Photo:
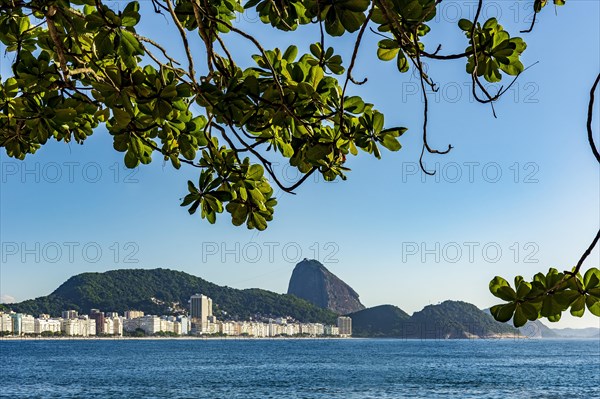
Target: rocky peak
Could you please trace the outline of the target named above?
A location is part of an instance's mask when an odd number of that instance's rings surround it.
[[[359,295],[347,284],[332,273],[317,260],[305,259],[298,263],[294,269],[289,284],[288,293],[311,302],[317,306],[331,310],[339,314],[347,314],[361,310],[365,308],[359,300]]]

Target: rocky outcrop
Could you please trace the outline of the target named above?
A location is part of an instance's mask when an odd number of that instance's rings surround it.
[[[308,301],[320,307],[331,310],[339,314],[349,314],[366,308],[361,303],[359,299],[359,295],[347,284],[332,273],[319,262],[315,260],[305,259],[297,264],[293,271],[289,284],[288,293]]]

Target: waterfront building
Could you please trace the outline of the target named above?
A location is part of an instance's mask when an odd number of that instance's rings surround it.
[[[215,324],[216,320],[213,318],[212,309],[212,299],[202,294],[195,294],[190,297],[190,315],[194,331],[196,334],[209,333],[209,329],[212,331],[215,327],[209,327],[209,324]]]
[[[0,312],[0,332],[8,333],[12,333],[13,331],[13,323],[11,315],[12,314]]]
[[[33,316],[19,313],[11,314],[12,322],[12,329],[13,335],[17,335],[31,334],[35,333],[35,320]]]
[[[38,318],[34,320],[34,334],[40,334],[44,332],[61,333],[61,320],[57,319],[45,318]]]
[[[343,336],[348,337],[352,335],[352,320],[350,317],[340,316],[337,320],[337,327],[339,328],[339,332],[340,336]]]
[[[325,335],[334,336],[339,336],[339,328],[335,326],[330,325],[326,325],[324,329],[324,333]]]
[[[116,317],[112,319],[113,323],[113,335],[123,336],[123,319],[120,317]]]
[[[136,310],[127,310],[129,311],[125,311],[124,314],[125,319],[135,319],[139,318],[144,317],[144,312]]]
[[[123,334],[123,323],[120,317],[117,317],[113,318],[105,318],[104,323],[104,334],[122,336]]]
[[[180,325],[181,332],[178,334],[184,335],[188,335],[190,332],[190,320],[188,317],[184,316],[177,316],[177,320]]]
[[[175,322],[174,323],[174,333],[178,335],[187,335],[183,333],[182,323],[178,321],[177,321]]]
[[[133,332],[137,329],[140,328],[141,321],[141,317],[137,317],[139,318],[125,318],[123,321],[123,330],[129,332]]]
[[[175,331],[175,322],[166,317],[162,317],[160,320],[160,329],[159,331],[163,332],[167,332],[174,333]]]
[[[105,333],[104,327],[105,325],[105,318],[104,314],[97,309],[92,309],[89,317],[95,321],[96,325],[96,334],[100,334]]]
[[[75,310],[65,310],[67,311],[62,311],[62,318],[65,319],[77,319],[78,317],[78,312]]]
[[[219,331],[220,333],[225,335],[232,336],[240,335],[240,323],[232,321],[228,321],[226,322],[220,322],[218,323],[219,327]]]
[[[140,328],[148,335],[152,335],[160,331],[161,331],[161,319],[157,316],[152,315],[148,315],[140,318],[140,324],[139,328]]]
[[[13,313],[12,315],[11,313],[12,329],[13,335],[21,335],[22,331],[22,322],[23,314],[17,313]]]
[[[63,319],[61,323],[61,329],[66,335],[71,336],[82,336],[84,337],[96,335],[96,320],[89,318],[85,316],[81,316],[76,319]]]

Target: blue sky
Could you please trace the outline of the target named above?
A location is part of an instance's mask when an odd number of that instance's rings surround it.
[[[0,229],[1,239],[0,296],[18,301],[49,293],[70,276],[85,271],[102,271],[119,268],[170,268],[185,271],[214,282],[238,288],[258,287],[284,293],[295,262],[305,257],[316,258],[356,289],[366,307],[390,302],[410,313],[446,299],[464,300],[483,308],[498,303],[486,287],[495,274],[511,279],[516,273],[529,277],[550,267],[572,268],[593,237],[599,224],[599,170],[586,141],[585,122],[589,89],[599,69],[599,2],[592,1],[571,2],[555,11],[551,5],[540,14],[533,33],[517,34],[528,26],[530,1],[489,1],[482,18],[497,16],[509,32],[523,37],[529,46],[522,58],[525,66],[539,62],[520,77],[517,84],[496,104],[497,120],[489,107],[471,100],[464,60],[428,63],[430,73],[440,86],[439,94],[430,96],[430,144],[441,149],[450,143],[456,148],[446,156],[427,155],[426,164],[438,169],[438,176],[426,177],[417,169],[421,143],[422,104],[414,75],[397,73],[394,64],[375,59],[377,36],[367,31],[354,73],[357,78],[368,77],[368,84],[350,89],[372,103],[386,115],[386,126],[401,125],[410,128],[401,139],[403,147],[398,153],[385,152],[379,161],[364,153],[349,160],[349,180],[329,183],[312,178],[293,195],[279,193],[275,219],[267,230],[260,233],[232,226],[226,213],[213,226],[178,206],[186,191],[186,180],[197,180],[197,170],[183,166],[178,172],[160,159],[133,172],[123,168],[122,155],[113,151],[111,138],[102,127],[82,145],[51,142],[22,163],[1,154]],[[461,17],[472,18],[474,2],[444,2],[427,42],[432,50],[441,42],[446,53],[464,50],[467,42],[455,22]],[[267,48],[297,45],[301,51],[318,40],[318,31],[308,26],[290,34],[271,30],[248,15],[240,19],[240,26],[257,35]],[[148,36],[157,37],[183,60],[183,53],[174,31],[161,17],[145,14],[137,31]],[[347,35],[329,41],[348,63],[355,37]],[[253,53],[249,45],[231,34],[224,37],[238,58]],[[556,326],[599,326],[599,320],[588,315],[580,320],[567,317]],[[586,262],[587,267],[600,265],[597,249]],[[279,172],[293,180],[296,174],[281,163]],[[8,72],[11,58],[2,58],[3,80]],[[598,109],[596,105],[594,128],[598,139]]]

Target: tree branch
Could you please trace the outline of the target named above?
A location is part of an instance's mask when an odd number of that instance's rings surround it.
[[[587,126],[588,140],[593,153],[597,161],[600,163],[600,154],[594,142],[592,123],[594,107],[594,101],[595,91],[600,81],[600,72],[595,80],[595,81],[590,91],[590,98],[588,108],[587,122]]]

